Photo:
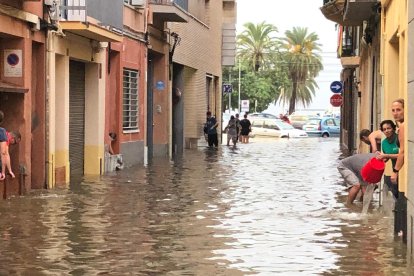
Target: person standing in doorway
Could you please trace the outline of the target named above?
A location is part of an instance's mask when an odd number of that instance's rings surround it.
[[[391,175],[391,179],[392,183],[398,185],[399,177],[399,172],[404,164],[405,146],[405,142],[404,138],[405,134],[404,127],[404,99],[395,99],[392,104],[392,113],[393,117],[396,122],[398,129],[398,135],[399,149],[397,159]],[[402,237],[403,242],[406,243],[407,241],[407,199],[404,192],[398,191],[398,197],[395,205],[394,216],[394,231],[397,235]]]
[[[399,146],[398,137],[396,133],[396,127],[395,123],[391,120],[385,120],[380,123],[380,128],[384,134],[385,138],[382,142],[382,152],[376,157],[386,162],[391,159],[392,164],[392,168],[394,168],[397,160],[399,150]],[[390,174],[384,171],[384,181],[388,188],[392,193],[396,200],[398,197],[398,183],[392,183]]]
[[[217,147],[218,147],[218,138],[217,131],[218,123],[215,117],[213,117],[211,111],[208,111],[206,114],[207,117],[204,130],[207,135],[207,139],[208,145],[210,148],[214,146]]]
[[[12,145],[17,145],[21,140],[21,136],[19,132],[17,131],[7,132],[4,128],[0,128],[0,149],[1,165],[0,180],[4,180],[6,176],[7,173],[11,175],[12,178],[16,178],[11,168],[11,165],[9,151],[9,146]]]
[[[374,153],[375,152],[380,152],[381,150],[381,141],[383,137],[383,135],[382,130],[376,130],[372,132],[371,131],[367,129],[364,129],[360,131],[360,140],[366,144],[370,146],[370,151]]]

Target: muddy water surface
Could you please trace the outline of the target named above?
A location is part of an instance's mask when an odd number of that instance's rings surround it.
[[[36,192],[29,195],[0,202],[0,275],[259,275],[412,275],[405,260],[405,248],[393,234],[392,212],[378,206],[378,193],[375,194],[367,215],[361,215],[362,202],[350,207],[345,206],[346,192],[336,167],[340,154],[338,139],[271,140],[254,138],[249,145],[240,145],[235,149],[224,146],[217,150],[200,149],[186,152],[183,158],[175,161],[157,160],[148,168],[134,167],[107,176],[74,180],[68,190]]]

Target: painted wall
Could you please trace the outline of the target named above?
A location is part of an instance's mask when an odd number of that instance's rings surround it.
[[[407,176],[407,195],[408,201],[407,205],[408,223],[408,239],[407,244],[411,259],[414,258],[413,252],[414,248],[414,172],[413,161],[409,161],[414,159],[414,119],[412,111],[408,108],[404,108],[406,112],[405,117],[405,123],[407,138],[407,162],[406,166]],[[414,1],[410,0],[408,2],[408,35],[407,33],[408,40],[407,57],[408,61],[414,60]],[[414,62],[408,62],[407,81],[407,96],[406,107],[414,107]]]
[[[15,18],[6,14],[0,14],[0,108],[5,114],[5,119],[2,125],[9,131],[18,130],[23,137],[19,145],[10,147],[10,151],[13,171],[16,175],[16,179],[10,180],[7,186],[7,196],[30,190],[32,188],[43,188],[45,181],[45,149],[44,145],[45,121],[45,77],[44,70],[45,62],[44,47],[45,37],[43,32],[36,31],[31,29],[31,24]],[[7,48],[21,50],[22,77],[6,77],[4,70],[4,52]],[[38,1],[27,5],[13,1],[1,1],[0,3],[24,10],[38,16],[42,16],[43,4]],[[12,92],[4,92],[1,87],[13,86],[26,93]],[[6,190],[0,189],[2,193]]]
[[[384,118],[392,118],[391,109],[391,105],[394,100],[398,98],[402,98],[407,99],[407,42],[406,38],[407,34],[407,10],[406,1],[402,0],[391,0],[389,1],[381,1],[383,9],[382,14],[382,40],[383,42],[381,55],[381,59],[384,88]],[[399,174],[399,188],[401,192],[407,192],[407,173],[406,169],[408,166],[407,159],[405,159],[406,163]],[[405,109],[407,117],[408,108],[407,104]]]
[[[67,183],[70,181],[69,147],[69,61],[72,59],[85,63],[85,140],[84,173],[94,175],[100,174],[103,161],[104,149],[105,111],[105,78],[103,73],[106,67],[106,48],[103,48],[99,51],[94,50],[91,46],[90,40],[73,34],[68,33],[64,36],[57,34],[51,34],[49,38],[48,60],[49,98],[49,137],[48,146],[49,150],[48,159],[49,166],[48,171],[48,182],[50,187]]]
[[[119,153],[123,154],[123,158],[126,165],[129,166],[143,162],[144,158],[143,153],[143,148],[145,133],[145,102],[146,82],[145,78],[146,74],[146,45],[141,41],[126,37],[122,43],[111,43],[110,61],[110,72],[107,72],[106,108],[105,131],[105,142],[110,143],[108,136],[109,132],[115,132],[118,138],[113,146],[115,153]],[[123,111],[122,107],[123,101],[123,68],[128,69],[137,70],[139,73],[138,89],[139,99],[139,112],[138,131],[130,131],[124,132],[122,127],[123,115]]]

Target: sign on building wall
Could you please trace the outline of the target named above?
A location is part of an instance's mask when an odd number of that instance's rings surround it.
[[[4,77],[22,77],[22,50],[16,49],[5,49],[4,52]]]
[[[249,110],[249,100],[242,100],[241,103],[241,112],[248,112]]]

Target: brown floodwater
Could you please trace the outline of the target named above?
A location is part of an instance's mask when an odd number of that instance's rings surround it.
[[[393,216],[390,207],[379,206],[377,191],[367,215],[361,214],[362,203],[346,206],[346,191],[336,166],[341,154],[338,139],[331,138],[287,139],[255,139],[249,144],[235,148],[224,146],[217,150],[210,150],[200,146],[198,150],[186,151],[182,159],[172,161],[162,159],[147,167],[138,166],[101,177],[86,177],[72,182],[67,190],[36,191],[22,197],[11,198],[0,202],[0,275],[391,275],[414,275],[406,259],[406,248],[393,233]]]

